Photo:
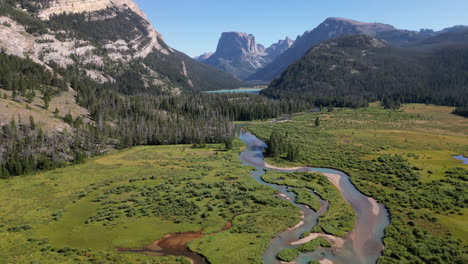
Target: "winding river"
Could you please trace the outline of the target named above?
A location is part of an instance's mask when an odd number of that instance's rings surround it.
[[[384,246],[382,240],[386,228],[389,224],[389,215],[384,205],[378,203],[373,199],[364,195],[356,189],[345,173],[333,169],[302,167],[292,168],[279,168],[267,164],[264,159],[263,152],[267,147],[266,143],[262,141],[252,134],[240,129],[239,137],[246,145],[246,150],[241,153],[239,158],[244,164],[255,168],[251,173],[252,177],[259,183],[276,189],[281,197],[297,206],[302,212],[303,216],[302,221],[296,226],[280,233],[272,240],[265,251],[262,259],[264,264],[280,264],[276,257],[279,252],[286,248],[296,248],[318,236],[322,236],[332,242],[333,248],[320,248],[316,251],[302,254],[298,257],[295,263],[300,264],[306,264],[313,260],[317,260],[324,264],[328,263],[345,264],[375,264],[380,256]],[[262,180],[262,175],[266,174],[266,170],[274,170],[280,172],[289,173],[297,171],[306,172],[316,172],[323,173],[338,190],[355,211],[357,217],[354,228],[344,239],[324,234],[313,234],[301,240],[301,235],[313,229],[317,224],[319,217],[326,213],[330,203],[321,199],[317,196],[321,203],[320,211],[316,212],[308,207],[300,204],[295,203],[296,195],[286,186],[271,184]],[[189,250],[186,243],[204,236],[201,232],[170,234],[146,247],[133,249],[118,248],[118,251],[127,252],[139,252],[157,256],[164,256],[171,255],[188,257],[195,264],[205,264],[209,261],[204,257]],[[230,221],[223,230],[233,227]],[[311,194],[315,195],[312,189]]]
[[[389,214],[384,205],[378,203],[373,199],[364,195],[351,183],[347,174],[333,169],[302,167],[296,168],[278,168],[265,163],[263,153],[268,145],[252,134],[241,130],[240,138],[247,146],[246,150],[240,154],[239,158],[244,164],[256,168],[250,173],[260,183],[274,188],[279,191],[280,196],[298,206],[304,215],[302,222],[297,226],[280,233],[271,242],[263,256],[263,263],[268,264],[276,264],[280,263],[275,257],[283,248],[296,248],[308,241],[299,239],[302,234],[313,229],[317,223],[318,218],[328,210],[328,202],[321,200],[321,209],[317,212],[303,205],[295,203],[295,195],[285,186],[270,184],[261,179],[266,170],[274,170],[286,173],[297,171],[306,171],[323,173],[340,191],[344,198],[352,207],[355,211],[357,218],[353,231],[344,239],[328,236],[324,237],[335,243],[333,248],[321,249],[305,254],[301,254],[296,261],[299,264],[306,264],[312,260],[318,260],[324,263],[351,264],[375,264],[380,256],[384,246],[382,240],[384,236],[385,229],[389,224]],[[309,240],[317,236],[325,236],[322,234],[311,234]]]

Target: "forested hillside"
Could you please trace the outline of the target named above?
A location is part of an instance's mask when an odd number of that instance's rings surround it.
[[[229,89],[241,87],[244,83],[225,72],[198,62],[168,46],[164,41],[161,34],[155,30],[147,19],[132,9],[125,6],[115,6],[93,12],[53,14],[48,20],[41,20],[34,15],[38,12],[38,5],[16,1],[9,1],[5,3],[0,1],[0,22],[1,32],[5,32],[5,38],[0,35],[0,47],[4,47],[7,53],[23,57],[27,55],[36,61],[45,64],[55,63],[65,68],[71,65],[77,66],[86,71],[88,76],[99,82],[110,82],[123,76],[133,75],[139,82],[143,83],[146,90],[169,93],[179,93],[185,91],[194,91],[218,89]],[[13,7],[17,5],[27,8],[28,12]],[[12,46],[17,42],[20,46]],[[135,66],[141,69],[135,70]]]
[[[233,120],[249,120],[273,117],[279,114],[305,109],[304,105],[285,102],[277,102],[258,96],[243,96],[203,95],[195,93],[206,90],[240,87],[243,83],[223,71],[196,61],[166,45],[162,37],[139,10],[118,1],[114,6],[91,12],[53,14],[43,21],[36,16],[50,4],[42,1],[1,1],[0,3],[0,93],[3,112],[0,116],[0,177],[6,178],[82,161],[86,157],[101,153],[113,148],[121,148],[135,145],[221,142],[231,137]],[[76,97],[60,99],[61,105],[49,106],[53,100],[76,93]],[[84,109],[79,112],[72,109]]]
[[[144,87],[142,83],[132,79],[132,75],[121,78],[112,83],[101,84],[92,80],[76,67],[70,67],[66,70],[53,64],[53,74],[44,67],[30,60],[0,53],[1,88],[6,91],[2,96],[2,103],[14,100],[23,110],[35,113],[37,108],[54,111],[44,122],[62,121],[70,125],[70,130],[52,131],[45,130],[31,118],[22,119],[17,115],[15,110],[7,115],[8,119],[1,122],[2,132],[0,139],[0,177],[6,178],[11,176],[20,175],[64,165],[70,162],[80,162],[86,157],[102,152],[109,148],[120,148],[138,145],[176,144],[180,143],[191,144],[222,142],[227,138],[232,137],[233,128],[232,121],[241,120],[251,120],[271,118],[286,113],[290,113],[308,109],[311,106],[300,101],[274,101],[258,95],[223,95],[194,93],[177,95],[166,95],[159,93],[144,93]],[[77,91],[76,103],[89,110],[89,116],[74,116],[69,112],[60,112],[56,109],[49,109],[49,102],[69,88]],[[89,122],[85,123],[84,118],[89,118]]]
[[[368,36],[358,35],[340,37],[317,45],[308,52],[305,57],[292,65],[262,93],[273,98],[305,98],[316,105],[331,106],[362,107],[373,101],[383,101],[387,108],[397,108],[400,103],[427,103],[451,106],[466,106],[468,102],[468,81],[466,73],[468,69],[468,45],[463,43],[440,46],[429,51],[416,51],[412,49],[404,49],[392,47],[384,42]]]

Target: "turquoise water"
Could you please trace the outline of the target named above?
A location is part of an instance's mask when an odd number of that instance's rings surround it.
[[[467,157],[460,155],[458,156],[454,156],[454,158],[463,162],[463,164],[468,164],[468,157]]]
[[[315,168],[303,167],[298,171],[306,171],[336,174],[340,176],[340,181],[341,193],[346,201],[352,206],[356,213],[357,219],[354,229],[346,239],[343,247],[334,249],[319,249],[313,252],[300,255],[296,261],[299,264],[306,264],[313,260],[321,260],[325,258],[333,261],[338,264],[375,264],[380,256],[384,246],[382,240],[384,236],[385,229],[389,224],[389,214],[384,205],[378,203],[378,214],[373,214],[373,206],[368,197],[359,192],[356,188],[350,181],[348,175],[340,171],[324,168]],[[241,131],[240,138],[247,146],[246,150],[240,154],[239,158],[244,164],[256,168],[251,173],[253,178],[258,182],[262,184],[276,189],[279,193],[284,195],[304,213],[304,225],[297,228],[290,229],[279,234],[271,241],[269,246],[264,253],[262,260],[264,264],[278,264],[281,262],[276,259],[276,255],[284,248],[296,248],[300,246],[290,246],[291,242],[299,240],[301,235],[315,227],[320,216],[327,212],[329,202],[321,200],[321,208],[317,213],[305,206],[295,203],[296,195],[292,193],[288,187],[264,182],[261,177],[266,170],[263,152],[267,147],[266,143],[249,133],[245,133]],[[295,172],[290,170],[275,170],[277,171],[287,173]]]
[[[242,88],[240,89],[222,90],[211,91],[207,91],[206,93],[213,94],[233,93],[238,93],[255,94],[259,94],[263,89],[264,88],[254,89]]]

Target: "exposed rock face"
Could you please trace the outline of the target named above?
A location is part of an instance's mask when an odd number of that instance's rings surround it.
[[[277,43],[273,44],[268,48],[267,47],[266,51],[271,59],[274,59],[280,55],[288,49],[296,42],[288,37],[287,38],[283,40],[279,40]]]
[[[136,58],[141,58],[147,56],[152,50],[154,48],[168,55],[170,48],[163,48],[160,43],[163,39],[161,34],[155,30],[151,23],[142,10],[141,10],[136,3],[130,0],[52,0],[43,5],[38,15],[39,18],[47,20],[53,15],[63,14],[64,13],[71,14],[87,12],[94,12],[107,9],[112,7],[122,9],[129,9],[143,18],[146,24],[148,35],[147,37],[151,40],[145,47],[139,49],[135,55]]]
[[[137,61],[149,70],[141,73],[143,81],[151,88],[157,87],[166,91],[174,90],[177,94],[182,90],[219,89],[225,88],[229,89],[243,86],[240,81],[219,70],[194,61],[183,54],[171,48],[165,43],[161,34],[156,31],[146,16],[138,7],[136,3],[130,0],[57,0],[51,1],[37,0],[31,2],[36,8],[23,16],[38,16],[44,22],[34,22],[45,28],[40,31],[31,32],[28,25],[20,20],[16,21],[7,16],[0,16],[0,45],[7,53],[22,57],[28,57],[36,62],[46,66],[51,63],[64,67],[71,65],[78,66],[87,72],[88,76],[99,82],[112,82],[119,78],[116,74],[121,74]],[[53,20],[54,29],[49,28],[49,20]],[[119,72],[107,69],[119,68]]]
[[[403,44],[420,38],[418,32],[402,30],[399,30],[390,25],[379,23],[365,23],[348,19],[338,18],[328,18],[316,28],[314,30],[306,31],[302,36],[298,36],[293,46],[280,55],[269,65],[248,77],[248,80],[255,80],[270,81],[280,75],[289,65],[303,57],[310,48],[323,41],[347,34],[363,34],[383,39],[394,44]]]
[[[262,45],[257,43],[254,36],[250,34],[239,32],[223,32],[219,41],[216,52],[204,60],[201,55],[198,60],[226,71],[241,79],[244,79],[259,69],[264,67],[285,50],[290,47],[292,41],[288,39],[280,41],[267,49]]]
[[[249,56],[264,55],[259,52],[263,52],[262,48],[258,46],[253,35],[239,32],[223,32],[218,44],[217,50],[213,56],[221,57],[227,59],[236,59],[242,56]]]
[[[146,18],[145,14],[141,10],[136,3],[130,0],[52,0],[44,4],[38,15],[41,19],[49,19],[51,15],[57,14],[68,13],[72,13],[93,12],[105,9],[111,7],[124,7],[129,8],[133,11],[141,16],[141,17]]]
[[[202,62],[206,60],[214,54],[213,52],[207,52],[199,56],[194,57],[195,60]]]

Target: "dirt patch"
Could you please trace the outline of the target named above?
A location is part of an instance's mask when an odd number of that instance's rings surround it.
[[[338,248],[340,248],[344,246],[344,242],[345,242],[343,238],[337,237],[323,233],[313,233],[306,237],[297,241],[291,243],[291,245],[302,245],[311,241],[319,237],[322,237],[329,241],[329,242],[333,244],[333,247]]]

